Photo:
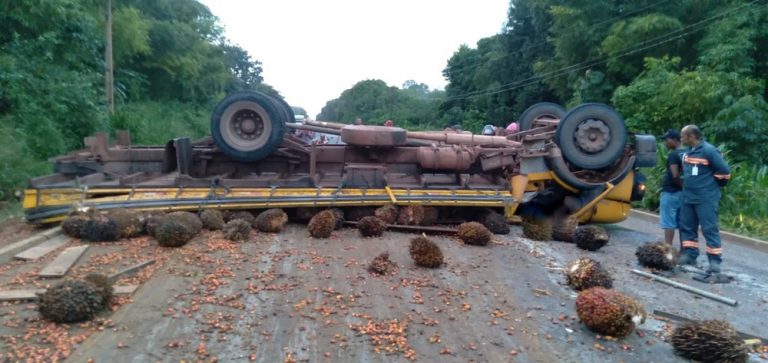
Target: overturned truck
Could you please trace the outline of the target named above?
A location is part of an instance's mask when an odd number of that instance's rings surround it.
[[[147,146],[132,145],[128,131],[118,131],[114,142],[103,132],[85,139],[86,148],[53,159],[53,174],[31,179],[23,195],[23,205],[27,220],[33,223],[58,222],[74,209],[89,208],[100,210],[123,208],[146,211],[163,210],[239,209],[378,206],[388,204],[445,207],[477,207],[502,209],[507,217],[529,213],[568,213],[583,222],[612,223],[626,219],[632,201],[640,200],[644,193],[644,179],[637,168],[654,166],[656,162],[656,141],[653,136],[636,134],[630,136],[621,116],[608,106],[600,104],[582,104],[567,112],[557,104],[541,103],[530,107],[520,117],[520,132],[505,136],[490,136],[444,131],[415,132],[396,127],[349,125],[327,122],[294,123],[293,111],[284,101],[256,92],[242,92],[228,95],[216,106],[211,119],[211,136],[195,141],[183,136],[169,141],[165,145]],[[300,129],[339,135],[343,144],[310,145],[292,133]]]

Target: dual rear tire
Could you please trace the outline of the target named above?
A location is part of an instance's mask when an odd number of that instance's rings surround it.
[[[555,137],[555,141],[562,151],[563,156],[569,163],[578,168],[592,170],[598,170],[611,166],[623,156],[627,138],[627,130],[624,120],[617,112],[607,105],[595,103],[580,104],[566,113],[564,108],[556,104],[546,102],[536,104],[525,110],[520,117],[520,130],[524,131],[539,127],[540,120],[559,120]]]
[[[285,123],[294,121],[293,111],[284,100],[253,91],[244,91],[231,94],[220,101],[215,108],[211,118],[211,134],[215,144],[224,154],[238,161],[250,162],[262,160],[276,150],[282,142],[286,127]]]

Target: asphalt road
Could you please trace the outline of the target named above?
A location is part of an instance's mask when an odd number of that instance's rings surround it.
[[[68,327],[63,345],[73,350],[67,361],[152,362],[204,361],[235,362],[393,362],[414,360],[428,362],[680,362],[664,339],[664,330],[674,326],[650,316],[633,335],[614,341],[593,334],[579,322],[574,309],[575,292],[566,286],[560,268],[584,254],[600,261],[614,273],[615,288],[639,299],[648,311],[661,310],[696,319],[725,318],[739,330],[768,338],[768,293],[766,253],[725,241],[724,271],[737,277],[731,285],[705,285],[681,274],[676,280],[739,300],[738,307],[727,306],[629,273],[636,265],[634,251],[641,243],[658,240],[662,233],[651,223],[635,219],[609,227],[612,241],[597,253],[579,250],[571,243],[537,242],[522,238],[520,228],[513,225],[511,235],[498,237],[489,247],[468,246],[451,237],[432,237],[446,256],[446,265],[439,269],[416,268],[407,253],[411,234],[388,232],[383,238],[361,239],[355,229],[336,231],[330,240],[309,239],[304,226],[290,225],[282,234],[255,234],[248,242],[233,244],[220,238],[219,232],[206,232],[180,250],[160,249],[146,238],[92,246],[82,263],[93,269],[111,270],[117,267],[104,256],[114,257],[127,250],[131,257],[118,261],[125,265],[150,256],[158,258],[157,266],[130,301],[123,301],[114,313],[104,314],[98,324]],[[46,328],[30,304],[3,304],[0,308],[0,351],[61,349],[43,339],[21,340],[25,335]],[[44,264],[31,266],[19,264],[0,270],[2,286],[25,287],[25,279]],[[393,275],[375,276],[365,270],[369,260],[385,250],[399,267]],[[12,279],[22,282],[11,286]]]

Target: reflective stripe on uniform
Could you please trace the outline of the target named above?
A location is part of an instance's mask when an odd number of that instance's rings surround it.
[[[705,250],[706,253],[712,255],[721,255],[722,253],[722,248],[713,248],[707,247]]]
[[[696,241],[686,240],[688,241],[682,241],[682,247],[685,248],[698,248],[698,242]]]
[[[709,165],[709,161],[705,158],[700,158],[692,157],[686,154],[683,159],[684,164],[685,163],[697,165]]]

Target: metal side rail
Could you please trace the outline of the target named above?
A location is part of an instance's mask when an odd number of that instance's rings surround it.
[[[515,200],[509,192],[481,190],[415,190],[401,189],[348,189],[320,188],[316,189],[264,188],[217,190],[193,188],[169,188],[143,191],[139,189],[127,190],[122,195],[116,190],[106,190],[98,192],[93,189],[86,191],[94,194],[83,197],[83,190],[70,190],[71,196],[67,197],[59,193],[53,199],[36,198],[36,205],[25,205],[25,212],[28,222],[47,223],[59,221],[74,208],[93,208],[99,210],[105,210],[121,208],[150,211],[166,211],[216,209],[241,209],[349,206],[375,206],[389,204],[395,200],[398,205],[414,204],[440,206],[491,207],[505,207],[514,204]],[[108,194],[103,198],[98,195]]]

